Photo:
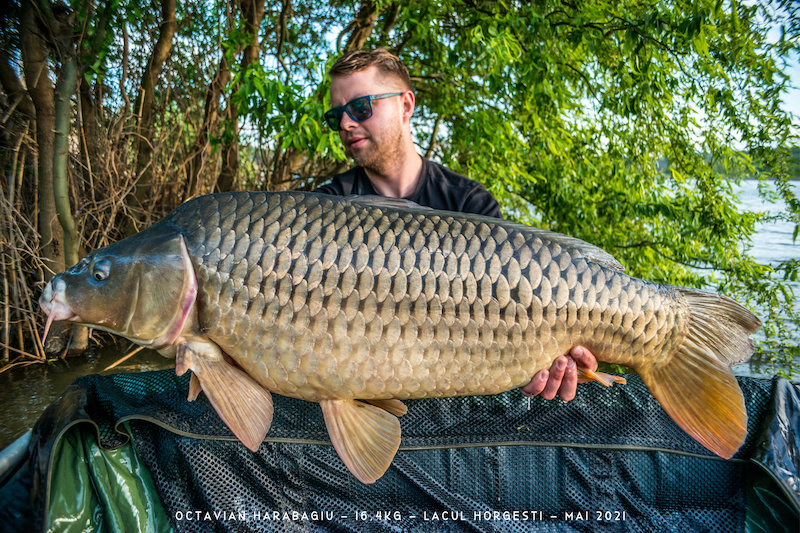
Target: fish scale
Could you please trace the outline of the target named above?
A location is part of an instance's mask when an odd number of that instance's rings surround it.
[[[702,444],[722,457],[731,457],[745,439],[747,418],[742,395],[729,367],[752,354],[751,335],[761,324],[753,314],[728,298],[685,288],[656,284],[628,276],[614,258],[598,248],[572,237],[486,217],[431,210],[398,199],[342,198],[305,193],[236,192],[207,195],[185,203],[159,223],[127,239],[91,253],[78,264],[53,278],[39,300],[49,320],[70,320],[117,333],[176,359],[176,373],[193,372],[189,401],[203,391],[226,424],[249,449],[256,450],[266,434],[272,418],[271,392],[319,402],[334,446],[351,472],[363,482],[375,482],[389,465],[400,444],[399,416],[406,410],[399,400],[440,396],[492,394],[523,385],[575,345],[584,345],[601,360],[633,367],[673,420]],[[585,376],[605,384],[622,379],[581,369]]]
[[[487,357],[497,356],[517,372],[507,375],[486,372],[483,379],[470,380],[470,390],[461,390],[460,394],[484,394],[527,383],[535,368],[545,368],[574,343],[587,343],[587,339],[567,339],[567,330],[576,324],[578,304],[566,307],[572,293],[586,293],[578,288],[577,269],[588,270],[585,259],[572,257],[557,244],[551,248],[539,237],[500,227],[491,228],[485,221],[464,223],[451,216],[430,217],[423,213],[386,214],[380,208],[341,203],[295,193],[279,195],[247,194],[208,199],[218,204],[215,210],[199,205],[200,223],[195,234],[189,236],[190,255],[201,257],[196,268],[207,272],[200,294],[225,294],[226,299],[204,298],[206,312],[200,317],[211,338],[236,360],[260,360],[271,347],[274,333],[261,336],[249,334],[256,318],[251,308],[258,294],[274,294],[285,312],[278,335],[293,346],[284,348],[286,361],[277,360],[274,368],[267,370],[272,391],[314,400],[368,395],[360,379],[354,385],[326,376],[318,376],[319,390],[297,390],[287,376],[297,371],[295,309],[322,308],[309,302],[308,293],[297,286],[313,270],[312,282],[323,276],[327,311],[335,310],[334,317],[309,316],[317,326],[313,352],[325,348],[326,341],[319,324],[324,321],[334,344],[331,354],[341,367],[351,360],[356,364],[383,365],[369,349],[352,350],[352,345],[372,346],[381,336],[409,351],[409,360],[438,360],[443,353],[433,333],[441,322],[449,325],[444,352],[469,361],[473,373],[498,366]],[[459,256],[457,247],[450,252],[456,265],[465,255],[470,261],[463,297],[461,280],[443,270],[448,290],[437,292],[436,278],[429,276],[432,255],[445,263],[440,234],[449,236],[456,225],[468,243]],[[401,383],[399,376],[388,376],[393,389],[402,389],[401,397],[423,397],[449,387],[450,376],[441,371],[434,372],[435,379],[428,376],[427,365],[410,376],[414,383]],[[367,328],[366,314],[371,324],[377,316],[370,302],[383,296],[390,279],[394,306],[385,306],[383,314],[399,316],[399,325]],[[334,226],[336,234],[322,232],[309,242],[302,231],[325,213]],[[388,244],[371,237],[374,249],[382,245],[383,255],[371,253],[364,239],[364,227],[369,235],[372,228],[392,228]],[[249,250],[262,248],[264,242],[275,242],[276,263],[268,252],[260,264],[249,258],[246,273],[243,266]],[[207,247],[203,228],[209,227],[203,217],[219,222],[223,234],[218,261],[214,252],[215,232],[211,231]],[[292,250],[324,249],[337,257],[335,266],[312,254],[292,254]],[[520,264],[513,252],[526,246],[535,251],[538,261]],[[625,340],[624,333],[594,347],[600,352],[611,349]],[[518,327],[522,332],[513,343],[497,331],[502,321],[502,332]],[[473,305],[468,316],[455,312],[464,296]],[[265,220],[249,216],[256,206],[269,205]],[[533,337],[548,350],[519,349]],[[540,281],[530,288],[518,286],[521,279]],[[440,301],[432,310],[428,302],[435,290]],[[371,292],[376,278],[384,281],[378,294]],[[519,299],[531,302],[525,310],[516,308]],[[230,276],[241,281],[236,288],[225,282]],[[621,286],[621,281],[612,275],[612,288]],[[581,336],[591,336],[584,322]],[[255,296],[247,287],[261,287]],[[184,218],[179,215],[172,220],[179,225]],[[540,318],[549,319],[544,329]],[[195,221],[197,210],[188,217]]]

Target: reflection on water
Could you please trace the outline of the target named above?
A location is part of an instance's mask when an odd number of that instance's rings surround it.
[[[166,369],[174,367],[174,361],[163,357],[151,350],[142,350],[120,365],[107,372],[102,371],[128,353],[128,342],[120,342],[87,357],[80,357],[73,361],[60,362],[44,365],[38,364],[23,368],[15,368],[0,374],[0,403],[3,407],[0,411],[0,449],[5,447],[32,427],[47,406],[60,396],[67,387],[76,379],[82,376],[95,373],[119,373]]]

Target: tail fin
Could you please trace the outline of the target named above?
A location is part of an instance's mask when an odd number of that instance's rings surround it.
[[[742,393],[729,366],[747,360],[753,351],[754,345],[749,335],[757,330],[761,324],[757,317],[733,300],[714,294],[676,287],[682,293],[689,307],[688,327],[684,339],[672,357],[660,367],[637,369],[647,387],[669,415],[682,429],[708,449],[725,458],[731,458],[745,441],[747,430],[747,416]]]

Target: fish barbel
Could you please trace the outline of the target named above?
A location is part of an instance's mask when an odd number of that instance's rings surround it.
[[[273,410],[270,392],[320,403],[333,445],[349,470],[363,483],[375,482],[388,468],[400,444],[399,416],[406,412],[403,399],[495,394],[523,385],[575,345],[583,345],[603,361],[625,365],[634,369],[674,421],[707,449],[729,459],[745,441],[747,417],[743,397],[729,365],[746,360],[754,349],[750,336],[761,322],[748,310],[728,298],[691,289],[648,282],[625,275],[622,266],[603,250],[575,238],[493,218],[425,209],[405,201],[367,197],[344,198],[301,192],[236,192],[202,196],[184,203],[160,222],[131,237],[95,251],[49,283],[39,301],[49,320],[68,320],[115,333],[176,359],[177,374],[192,370],[189,401],[203,391],[224,422],[249,449],[257,450],[270,426]]]

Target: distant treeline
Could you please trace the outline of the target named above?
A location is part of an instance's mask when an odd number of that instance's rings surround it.
[[[788,164],[789,166],[788,171],[790,175],[790,179],[796,180],[800,180],[800,147],[793,147],[790,149],[791,153],[791,158]]]
[[[760,164],[758,160],[754,160],[746,154],[740,154],[738,160],[734,158],[724,161],[714,161],[710,154],[706,153],[703,156],[707,163],[711,164],[711,167],[714,172],[722,176],[746,179],[760,176],[769,178],[770,169]],[[786,149],[789,155],[786,159],[781,162],[785,165],[785,174],[789,180],[800,180],[800,147],[791,147]],[[662,159],[657,162],[656,167],[658,171],[663,172],[669,175],[672,169],[668,159]]]

